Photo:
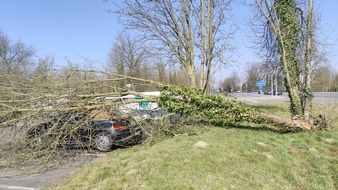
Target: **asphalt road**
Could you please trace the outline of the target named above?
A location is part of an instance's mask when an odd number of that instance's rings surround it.
[[[74,158],[74,162],[70,162],[66,164],[60,169],[52,170],[40,173],[25,175],[17,175],[21,172],[16,169],[0,171],[0,190],[36,190],[40,188],[45,187],[57,181],[75,171],[82,168],[85,164],[93,161],[106,155],[105,153],[98,153],[96,154],[83,154],[79,155],[79,158]]]
[[[44,187],[52,183],[52,182],[60,180],[62,177],[66,176],[70,173],[81,167],[79,166],[72,166],[65,168],[41,173],[28,175],[24,176],[8,176],[0,177],[0,189],[3,190],[11,189],[12,190],[33,190],[38,189],[42,187]]]
[[[235,96],[241,101],[249,103],[272,103],[285,102],[289,102],[288,94],[286,93],[282,93],[284,94],[280,96],[270,95],[259,94],[256,92],[252,92],[254,93],[234,93]],[[330,103],[338,103],[338,92],[315,92],[313,102]]]

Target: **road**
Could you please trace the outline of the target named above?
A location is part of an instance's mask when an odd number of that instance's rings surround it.
[[[286,93],[280,96],[268,95],[261,94],[255,93],[235,93],[234,95],[241,101],[249,103],[272,103],[285,102],[289,102],[288,94]],[[338,92],[315,92],[313,102],[328,103],[338,103]]]
[[[0,190],[36,190],[40,188],[45,187],[57,181],[75,171],[82,168],[85,164],[107,155],[104,153],[97,153],[95,154],[81,154],[78,158],[74,158],[75,161],[64,164],[62,168],[48,171],[34,174],[20,175],[21,171],[16,169],[8,170],[0,170]]]
[[[11,189],[12,190],[33,190],[38,189],[42,187],[44,187],[52,183],[52,182],[60,180],[61,178],[78,169],[82,167],[80,166],[72,166],[58,170],[54,170],[46,172],[35,174],[23,176],[8,176],[0,177],[0,189],[3,190]]]

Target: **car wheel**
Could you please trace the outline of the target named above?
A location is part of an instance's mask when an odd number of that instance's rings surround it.
[[[95,143],[95,149],[96,147],[99,151],[104,152],[110,151],[112,147],[113,143],[112,136],[105,132],[99,132],[99,133],[95,135],[94,139]]]
[[[39,128],[32,128],[32,130],[31,128],[27,134],[27,138],[29,142],[28,142],[31,148],[34,148],[40,144],[42,140],[42,137],[41,137],[44,133],[45,131],[43,129]]]
[[[35,146],[41,143],[42,140],[41,137],[36,137],[32,140],[32,144]]]

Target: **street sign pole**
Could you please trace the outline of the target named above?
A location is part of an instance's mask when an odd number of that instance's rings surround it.
[[[264,81],[257,81],[256,84],[257,87],[259,87],[259,95],[263,90],[263,88],[261,87],[266,86],[266,82]]]

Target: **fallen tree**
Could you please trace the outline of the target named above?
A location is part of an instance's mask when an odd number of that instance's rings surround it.
[[[224,127],[237,125],[241,122],[268,124],[278,127],[280,132],[294,132],[304,130],[329,129],[324,117],[316,119],[313,123],[308,123],[296,118],[283,118],[268,114],[259,109],[254,108],[245,103],[238,101],[234,96],[227,94],[205,96],[202,90],[189,88],[182,86],[176,86],[110,73],[117,78],[112,79],[84,81],[75,81],[71,83],[56,83],[47,87],[35,85],[31,85],[30,88],[20,89],[10,88],[9,84],[5,85],[6,89],[0,90],[0,115],[1,119],[0,128],[0,140],[1,144],[0,155],[3,159],[0,163],[0,168],[17,167],[28,167],[27,171],[32,171],[36,168],[43,169],[49,169],[62,166],[65,160],[71,161],[74,157],[87,152],[92,152],[92,148],[84,147],[74,150],[60,144],[66,139],[47,139],[47,143],[36,146],[29,146],[33,143],[25,137],[25,132],[42,122],[50,121],[56,111],[67,112],[77,111],[82,112],[89,112],[95,110],[104,111],[111,117],[118,115],[117,109],[119,105],[134,102],[143,102],[154,101],[164,110],[180,114],[182,118],[179,124],[171,124],[163,120],[151,121],[151,125],[146,121],[138,121],[149,141],[154,141],[156,135],[162,135],[194,134],[193,130],[188,132],[180,129],[187,128],[202,123]],[[126,88],[117,86],[109,86],[110,82],[119,80],[133,80],[154,85],[162,93],[158,96],[150,96],[137,92],[131,91]],[[70,128],[66,126],[59,126],[60,133],[66,131],[70,138],[76,138],[76,129],[87,123],[81,123]],[[98,97],[105,97],[110,96],[121,97],[129,94],[139,98],[131,99],[118,98],[114,100],[107,100]],[[108,86],[109,90],[103,93],[102,89]],[[58,130],[52,130],[52,134],[58,134]],[[57,138],[65,136],[59,135],[52,135]],[[79,72],[96,72],[94,71],[75,71]],[[90,88],[100,89],[98,92]],[[133,119],[129,114],[129,119]]]
[[[158,87],[163,91],[158,99],[159,105],[169,110],[169,111],[178,112],[185,114],[197,116],[202,120],[211,124],[224,126],[238,122],[247,122],[263,124],[270,124],[279,128],[284,131],[294,132],[304,130],[324,130],[330,128],[324,117],[320,115],[312,119],[312,122],[308,122],[296,117],[288,118],[284,118],[265,113],[261,110],[250,107],[248,104],[239,101],[233,96],[228,94],[218,95],[204,96],[201,90],[162,84],[158,84]]]

